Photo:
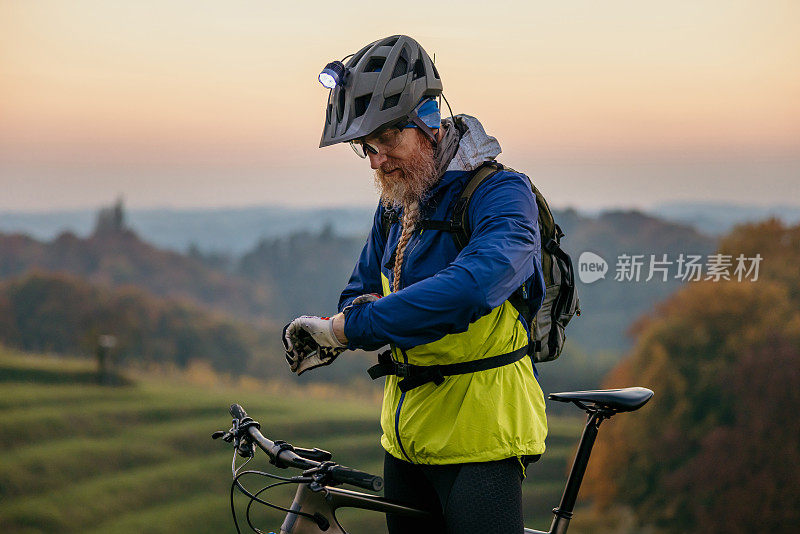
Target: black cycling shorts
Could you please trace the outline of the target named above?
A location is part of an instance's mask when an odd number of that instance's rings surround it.
[[[490,462],[438,465],[419,465],[400,460],[386,453],[384,464],[385,496],[389,499],[417,508],[431,511],[433,519],[419,519],[387,514],[387,526],[390,534],[485,534],[489,533],[510,534],[519,534],[523,532],[521,493],[523,470],[520,460],[516,457]],[[525,462],[538,460],[538,456],[524,458]]]

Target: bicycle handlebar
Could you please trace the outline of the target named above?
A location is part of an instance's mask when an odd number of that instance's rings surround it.
[[[265,452],[276,465],[292,467],[305,470],[323,467],[323,463],[297,455],[291,446],[285,443],[276,443],[263,436],[256,424],[247,426],[247,432],[255,444]],[[374,475],[336,464],[328,467],[327,472],[334,481],[352,485],[368,490],[379,491],[383,488],[383,479],[379,476]],[[252,420],[240,404],[231,404],[230,413],[233,418],[242,421],[248,419]]]

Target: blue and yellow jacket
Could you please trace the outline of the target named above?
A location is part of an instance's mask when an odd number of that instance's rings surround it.
[[[381,229],[382,205],[376,210],[373,226],[349,282],[340,297],[340,312],[357,296],[367,293],[381,293],[384,297],[372,303],[353,306],[345,316],[345,332],[350,348],[375,350],[390,343],[395,360],[418,365],[450,364],[507,354],[529,343],[528,326],[508,300],[512,293],[526,283],[534,311],[540,307],[544,294],[536,203],[526,176],[505,170],[492,175],[473,195],[468,212],[471,234],[468,245],[459,252],[450,233],[433,230],[418,231],[407,244],[398,292],[391,293],[394,253],[400,234],[400,225],[393,225],[385,243]],[[448,376],[441,385],[429,383],[403,393],[397,388],[398,377],[391,375],[386,379],[381,417],[382,445],[391,455],[414,463],[437,464],[489,461],[544,452],[547,429],[544,400],[531,360],[527,356],[513,364],[468,374]],[[456,118],[469,128],[460,141],[458,152],[421,207],[425,219],[449,221],[454,204],[470,177],[470,171],[501,152],[495,139],[486,135],[477,119],[462,114]]]

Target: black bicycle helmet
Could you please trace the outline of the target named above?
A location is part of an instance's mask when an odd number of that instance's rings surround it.
[[[408,119],[423,97],[438,97],[442,92],[442,83],[437,70],[427,53],[413,38],[403,35],[396,35],[373,42],[361,49],[346,62],[344,78],[340,84],[330,90],[320,147],[353,140],[368,135],[385,126]]]

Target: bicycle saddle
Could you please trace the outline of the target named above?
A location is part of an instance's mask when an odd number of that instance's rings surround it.
[[[595,390],[553,393],[548,396],[549,399],[561,402],[569,402],[592,403],[597,406],[603,408],[616,412],[621,412],[634,411],[646,404],[654,394],[651,390],[641,387],[630,387],[621,389]]]

